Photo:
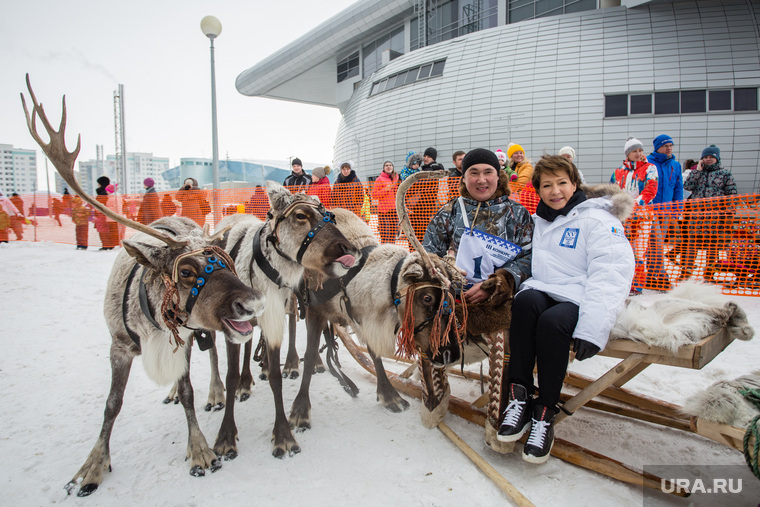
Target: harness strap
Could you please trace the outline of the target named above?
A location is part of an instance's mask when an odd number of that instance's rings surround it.
[[[253,259],[261,270],[262,270],[267,277],[281,289],[283,286],[281,278],[279,274],[271,265],[263,253],[260,243],[262,227],[256,231],[256,232],[253,238],[252,248],[253,252]]]
[[[139,301],[141,309],[143,313],[148,319],[155,328],[159,330],[161,329],[159,325],[152,315],[152,311],[150,307],[150,303],[148,299],[146,287],[144,282],[144,278],[147,272],[147,270],[143,268],[139,284]]]
[[[391,297],[394,304],[397,307],[401,304],[401,297],[398,291],[398,284],[400,272],[403,264],[406,258],[402,257],[397,263],[393,271],[391,278],[391,284],[390,288],[391,292]]]
[[[302,243],[296,257],[296,262],[300,265],[306,250],[316,235],[323,227],[329,223],[335,224],[335,218],[333,213],[329,211],[324,211],[323,216],[323,220],[311,229]]]
[[[139,336],[132,330],[131,330],[127,324],[127,302],[129,298],[129,290],[135,275],[141,264],[135,262],[135,263],[128,277],[122,301],[122,317],[124,326],[128,334],[135,344],[140,348],[140,341]]]

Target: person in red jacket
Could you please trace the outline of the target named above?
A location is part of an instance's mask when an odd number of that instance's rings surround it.
[[[658,174],[656,166],[648,161],[644,153],[642,141],[630,136],[626,142],[624,148],[626,159],[623,164],[613,172],[610,182],[617,185],[633,197],[637,206],[645,206],[651,204],[657,193],[658,187]],[[641,215],[635,213],[626,223],[626,230],[631,241],[636,259],[636,267],[634,279],[632,286],[632,294],[641,293],[645,278],[645,267],[644,260],[651,229],[651,221],[642,219]]]
[[[383,164],[383,168],[381,173],[375,181],[372,193],[372,198],[378,200],[378,227],[381,239],[381,243],[395,243],[398,233],[398,218],[395,205],[395,200],[400,178],[393,164],[390,160],[386,160]]]
[[[331,207],[331,187],[330,182],[327,176],[331,171],[331,169],[328,165],[324,167],[318,167],[312,170],[311,178],[313,182],[309,185],[306,194],[318,197],[321,203],[328,209]]]

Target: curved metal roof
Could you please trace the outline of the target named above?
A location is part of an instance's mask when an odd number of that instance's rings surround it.
[[[270,56],[241,73],[236,80],[236,88],[241,94],[249,96],[260,96],[336,107],[336,87],[337,81],[335,59],[338,54],[360,44],[376,33],[397,25],[413,12],[414,0],[360,0]]]

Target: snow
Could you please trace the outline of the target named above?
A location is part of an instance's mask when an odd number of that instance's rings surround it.
[[[272,458],[270,439],[274,415],[271,391],[266,382],[257,380],[250,400],[236,405],[240,455],[217,472],[201,478],[191,477],[185,458],[187,427],[181,406],[161,404],[171,386],[157,386],[147,378],[139,358],[135,361],[123,404],[111,438],[112,473],[107,473],[100,488],[90,497],[67,496],[63,487],[83,464],[98,435],[110,381],[109,337],[101,309],[108,274],[118,252],[76,251],[73,246],[50,243],[14,242],[0,245],[0,258],[5,266],[0,283],[1,325],[4,349],[0,358],[2,450],[6,463],[0,504],[21,506],[58,504],[95,506],[292,504],[297,505],[504,505],[507,497],[439,431],[426,429],[419,423],[419,400],[409,398],[411,409],[399,414],[387,412],[376,402],[374,380],[341,348],[340,357],[345,372],[361,389],[357,398],[350,398],[329,373],[314,376],[311,387],[312,429],[295,435],[303,452],[280,460]],[[697,436],[586,409],[556,427],[559,436],[637,467],[647,464],[744,464],[741,453]],[[517,453],[502,457],[484,445],[482,428],[449,414],[446,423],[536,505],[589,505],[642,505],[642,490],[552,458],[544,465],[525,464]],[[701,371],[651,366],[627,385],[633,390],[679,404],[691,394],[719,379],[733,378],[757,369],[760,341],[735,342]],[[223,413],[205,411],[209,374],[207,354],[194,349],[191,367],[199,422],[208,442],[213,445]],[[608,358],[594,358],[571,367],[586,375],[600,375],[615,361]],[[476,382],[451,380],[455,396],[473,400],[481,393]],[[757,328],[760,299],[734,296]],[[301,380],[284,380],[284,399],[288,411]],[[299,350],[302,356],[305,345],[305,327],[299,322]],[[682,501],[663,496],[663,505],[683,505]],[[387,368],[398,372],[405,367],[386,359]],[[219,343],[222,376],[226,370],[223,346]]]

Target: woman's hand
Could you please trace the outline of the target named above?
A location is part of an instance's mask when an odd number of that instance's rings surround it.
[[[481,288],[482,282],[474,284],[474,285],[464,293],[464,297],[468,303],[478,303],[484,301],[488,298],[490,294],[486,291]]]
[[[702,170],[703,166],[703,161],[704,160],[700,159],[695,169],[695,170],[700,171]]]

